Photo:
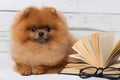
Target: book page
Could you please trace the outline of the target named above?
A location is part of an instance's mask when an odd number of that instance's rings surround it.
[[[72,48],[81,56],[84,57],[84,61],[89,64],[96,66],[96,63],[94,59],[93,61],[91,57],[90,59],[90,54],[85,46],[84,42],[81,40],[78,41],[78,42],[74,44]]]
[[[101,67],[104,67],[105,65],[105,61],[108,56],[110,53],[113,47],[114,43],[114,35],[115,37],[114,33],[110,32],[100,32],[99,35],[99,47],[101,60]]]
[[[72,54],[70,55],[69,56],[69,60],[79,61],[83,60],[84,62],[85,60],[86,59],[79,54]]]
[[[87,64],[78,64],[72,63],[74,64],[67,64],[64,69],[59,73],[62,74],[79,74],[80,73],[80,69],[82,69],[91,65]]]
[[[101,61],[99,49],[99,34],[97,33],[93,33],[91,36],[93,43],[94,50],[96,58],[96,60],[98,63],[99,67],[101,67]]]
[[[118,41],[113,48],[111,52],[106,60],[105,66],[106,65],[107,67],[109,63],[110,65],[112,62],[113,57],[118,56],[116,55],[120,55],[118,52],[119,52],[120,46],[120,40],[118,40]]]
[[[81,59],[80,59],[72,57],[69,56],[68,61],[68,63],[86,63]]]
[[[82,42],[82,40],[77,41],[75,44],[74,44],[72,48],[80,55],[80,56],[82,60],[82,56],[86,62],[87,60],[87,56],[84,50],[84,46]]]
[[[108,61],[106,65],[107,66],[109,66],[120,63],[120,61],[118,61],[120,56],[120,47],[111,57]]]
[[[82,39],[83,43],[85,47],[88,52],[88,58],[91,59],[91,60],[94,64],[94,66],[99,67],[98,62],[95,55],[95,51],[92,39],[90,38],[92,37],[85,37],[83,38]]]
[[[83,44],[82,40],[80,40],[74,44],[72,48],[80,55],[82,60],[84,60],[84,61],[89,63],[88,53],[86,53],[86,50]],[[82,59],[82,57],[83,57],[83,58]]]

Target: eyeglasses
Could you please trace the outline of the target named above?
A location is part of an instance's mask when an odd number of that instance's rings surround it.
[[[80,70],[79,76],[82,78],[96,77],[98,77],[110,79],[120,79],[120,68],[109,67],[103,68],[99,68],[91,66],[89,67],[87,67]]]

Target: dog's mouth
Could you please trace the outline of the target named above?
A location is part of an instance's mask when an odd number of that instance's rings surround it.
[[[43,38],[45,37],[40,37],[36,39],[32,39],[33,42],[44,43],[48,42],[50,39],[51,38],[47,37]]]
[[[49,39],[49,37],[43,38],[44,37],[40,37],[36,40],[39,42],[47,42]]]

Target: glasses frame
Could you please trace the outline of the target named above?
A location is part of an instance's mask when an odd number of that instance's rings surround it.
[[[99,68],[92,66],[88,66],[90,67],[86,67],[80,70],[79,76],[82,78],[96,77],[106,78],[109,79],[120,79],[120,74],[103,74],[104,70],[111,68],[111,70],[115,70],[120,71],[120,68],[109,67],[103,68]],[[96,69],[96,71],[92,74],[90,74],[83,72],[84,70],[88,69],[91,68]],[[108,75],[117,75],[119,77],[108,77]],[[101,71],[98,75],[98,70],[99,72],[101,69]]]

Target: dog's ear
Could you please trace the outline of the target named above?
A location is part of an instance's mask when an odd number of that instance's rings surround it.
[[[21,15],[21,19],[25,19],[29,17],[36,9],[35,7],[29,7],[27,8],[23,11]]]
[[[49,7],[49,13],[53,16],[57,16],[57,13],[55,8],[51,7]]]

